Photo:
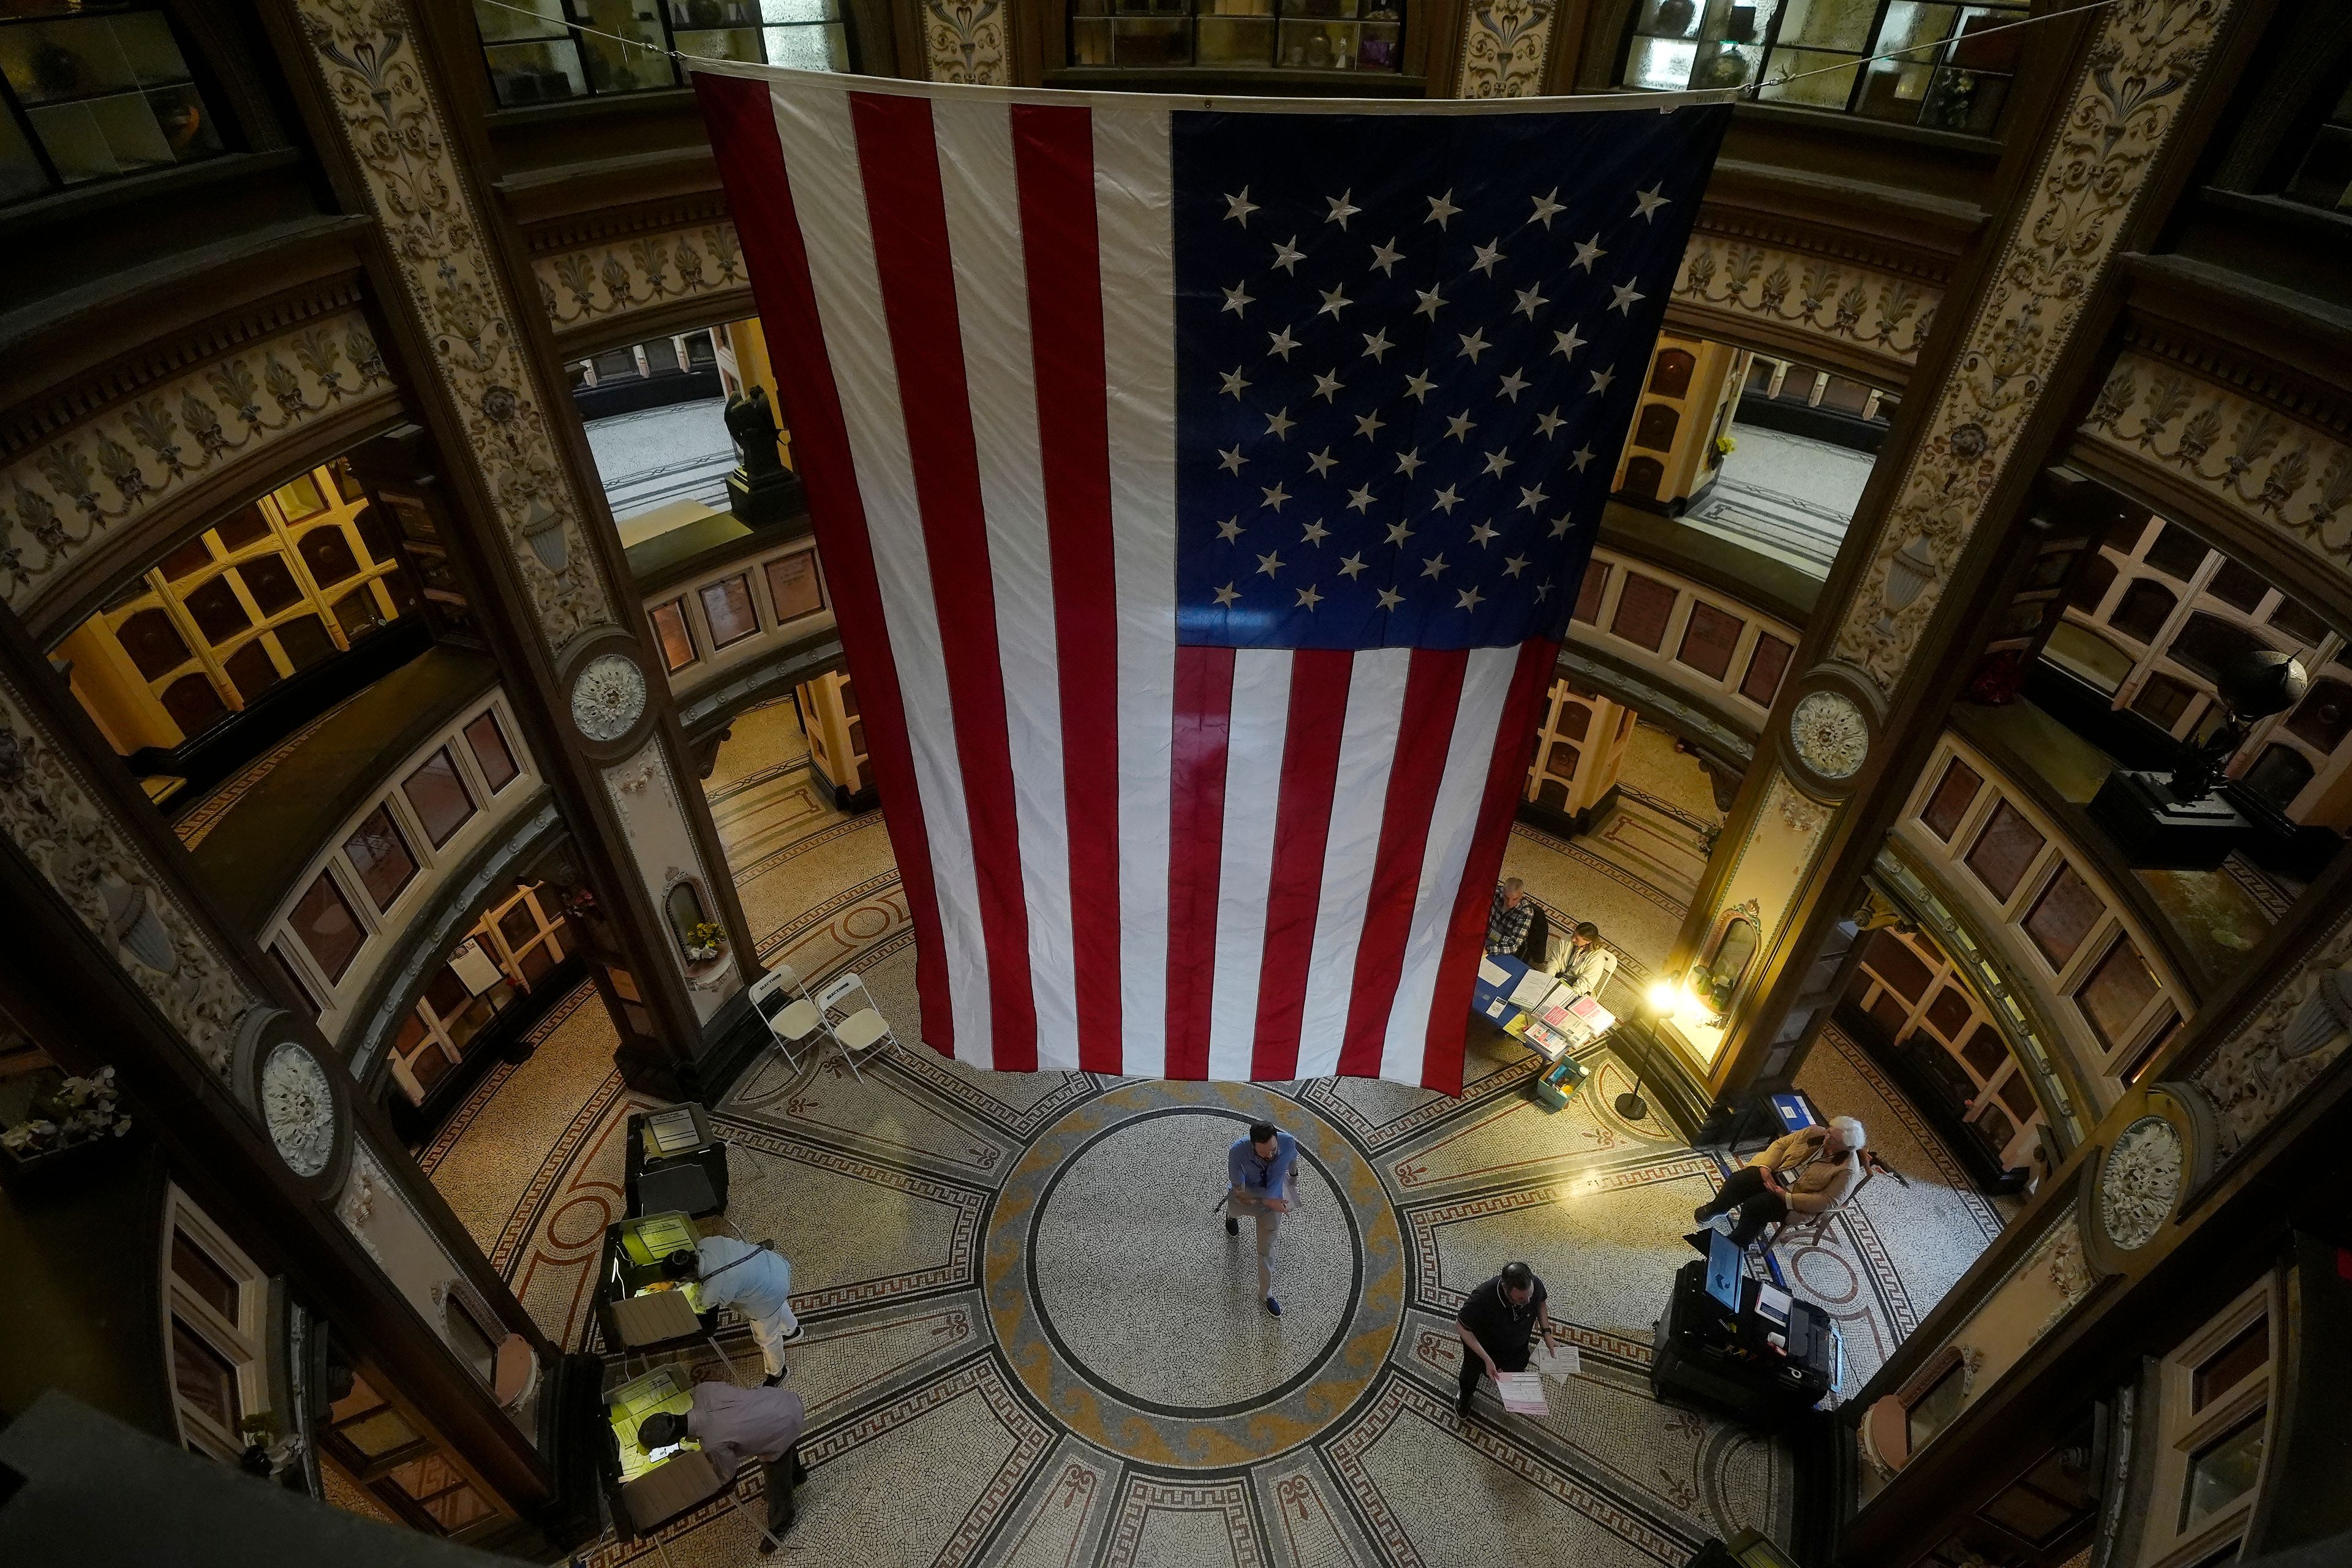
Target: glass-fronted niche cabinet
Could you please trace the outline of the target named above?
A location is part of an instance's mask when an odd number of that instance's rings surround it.
[[[1400,68],[1404,17],[1403,0],[1070,0],[1066,60],[1071,67],[1150,69],[1182,68],[1394,72]]]
[[[396,545],[342,460],[298,476],[176,546],[146,570],[125,582],[54,650],[70,663],[72,689],[117,752],[171,752],[247,708],[280,683],[354,647],[417,608],[422,600],[411,579],[397,567]],[[159,772],[146,781],[151,795],[167,799],[180,781]]]

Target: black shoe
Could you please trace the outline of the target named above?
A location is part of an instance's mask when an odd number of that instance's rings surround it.
[[[1238,1218],[1229,1215],[1224,1218],[1224,1227],[1229,1237],[1237,1237],[1239,1233]]]
[[[1709,1208],[1705,1205],[1694,1208],[1693,1216],[1695,1224],[1702,1226],[1706,1226],[1712,1216]]]
[[[786,1375],[786,1372],[782,1371],[763,1378],[761,1386],[765,1388],[774,1388],[782,1383]]]
[[[1277,1300],[1274,1296],[1269,1296],[1265,1299],[1265,1306],[1267,1312],[1272,1316],[1278,1318],[1282,1315],[1282,1309]]]
[[[1454,1407],[1457,1417],[1465,1421],[1469,1418],[1471,1411],[1471,1394],[1462,1394],[1455,1402]]]

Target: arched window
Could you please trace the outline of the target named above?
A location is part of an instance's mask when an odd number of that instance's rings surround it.
[[[1679,424],[1679,414],[1672,405],[1661,403],[1644,405],[1641,412],[1633,437],[1634,445],[1657,451],[1671,451]]]
[[[2223,668],[2247,652],[2266,649],[2269,645],[2248,628],[2201,611],[2192,615],[2167,651],[2176,661],[2210,680],[2219,681]]]
[[[2268,747],[2243,777],[2246,787],[2284,811],[2314,776],[2315,767],[2297,749],[2275,742]]]
[[[1663,465],[1654,459],[1647,458],[1634,458],[1627,462],[1622,483],[1619,493],[1630,498],[1656,500],[1663,481]]]
[[[1658,353],[1653,368],[1648,389],[1651,393],[1663,396],[1679,398],[1686,396],[1696,365],[1695,355],[1678,349],[1664,349]]]
[[[2299,738],[2324,752],[2333,752],[2352,730],[2352,686],[2341,679],[2330,678],[2314,681],[2305,698],[2287,721],[2287,728]]]
[[[1994,132],[2021,55],[2021,33],[1997,30],[2025,16],[2030,0],[1981,0],[1970,5],[1881,5],[1871,0],[1640,0],[1633,9],[1619,79],[1625,87],[1663,90],[1738,87],[1760,81],[1760,100],[1979,135]],[[1896,58],[1872,59],[1901,49]]]

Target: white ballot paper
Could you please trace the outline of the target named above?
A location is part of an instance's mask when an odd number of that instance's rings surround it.
[[[1512,1413],[1539,1416],[1548,1415],[1548,1405],[1543,1392],[1539,1374],[1534,1369],[1521,1372],[1501,1372],[1497,1380],[1501,1401],[1506,1410]]]
[[[1580,1374],[1580,1359],[1577,1348],[1572,1345],[1562,1345],[1556,1348],[1538,1346],[1535,1366],[1538,1371],[1557,1380],[1562,1380]]]
[[[1480,980],[1491,986],[1501,987],[1509,980],[1509,972],[1489,957],[1481,960],[1478,973]]]
[[[1553,976],[1539,970],[1530,970],[1512,991],[1510,1000],[1517,1005],[1529,1011],[1537,1011],[1558,984]]]

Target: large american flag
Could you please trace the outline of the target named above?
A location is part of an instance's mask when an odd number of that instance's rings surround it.
[[[1471,989],[1489,900],[1544,692],[1727,109],[1688,104],[1579,112],[1454,103],[1378,105],[1020,92],[699,66],[695,74],[774,360],[914,924],[925,1041],[978,1067],[1271,1080],[1342,1072],[1458,1091]]]

